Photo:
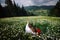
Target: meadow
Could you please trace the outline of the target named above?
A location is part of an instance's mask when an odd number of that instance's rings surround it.
[[[60,17],[49,17],[49,16],[27,16],[27,17],[10,17],[10,18],[0,18],[0,38],[1,40],[13,40],[14,39],[15,40],[21,39],[21,40],[42,40],[43,39],[44,40],[45,37],[49,36],[49,37],[58,38],[60,37],[60,33],[59,32],[60,32]],[[37,36],[34,39],[31,34],[27,34],[27,33],[25,33],[25,27],[27,23],[27,21],[31,22],[33,24],[34,27],[37,27],[41,29],[42,32],[41,34],[41,37],[40,38],[38,37]],[[43,38],[41,39],[41,38]]]
[[[31,9],[33,10],[26,10],[31,13],[29,14],[33,14],[37,16],[37,15],[40,16],[38,15],[43,16],[48,16],[50,12],[50,10],[44,9],[40,9],[36,10],[38,9],[35,10]]]

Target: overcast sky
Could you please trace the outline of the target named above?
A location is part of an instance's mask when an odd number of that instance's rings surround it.
[[[47,6],[51,5],[55,5],[56,4],[58,0],[15,0],[15,1],[19,6],[23,5],[24,6],[30,6],[37,5],[35,6],[47,5]],[[0,0],[0,3],[4,4],[4,0]]]

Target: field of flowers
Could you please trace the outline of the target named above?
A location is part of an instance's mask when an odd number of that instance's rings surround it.
[[[35,17],[31,16],[33,17],[18,17],[4,18],[0,18],[0,40],[59,40],[60,38],[60,32],[59,34],[60,30],[60,17],[55,17],[41,16],[33,16]],[[32,23],[34,27],[36,27],[40,28],[42,32],[39,38],[37,35],[36,37],[32,37],[32,35],[27,33],[25,33],[25,28],[27,21],[31,22]]]

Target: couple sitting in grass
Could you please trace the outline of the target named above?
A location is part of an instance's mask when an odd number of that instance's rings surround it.
[[[30,33],[34,35],[40,36],[41,32],[41,30],[39,28],[35,27],[33,27],[32,23],[27,22],[26,27],[25,29],[26,33]]]

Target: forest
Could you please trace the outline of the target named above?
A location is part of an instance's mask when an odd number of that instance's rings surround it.
[[[12,17],[19,16],[23,16],[34,15],[32,14],[27,14],[29,13],[25,10],[23,4],[22,7],[18,6],[15,2],[13,4],[11,0],[7,0],[4,2],[8,5],[4,7],[3,8],[0,2],[0,18],[3,17]]]

